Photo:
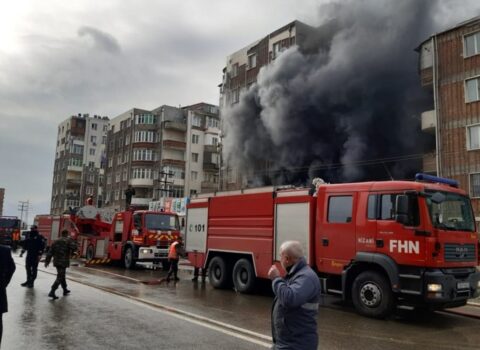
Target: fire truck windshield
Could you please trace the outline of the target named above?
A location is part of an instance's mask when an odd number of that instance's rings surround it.
[[[177,216],[173,215],[161,214],[146,214],[145,219],[146,228],[149,230],[179,230],[179,224]]]
[[[20,228],[20,220],[15,218],[0,218],[0,229],[13,229]]]
[[[465,231],[474,232],[475,228],[472,207],[468,197],[453,193],[428,191],[427,194],[426,200],[431,220],[434,227],[447,230],[460,231]]]

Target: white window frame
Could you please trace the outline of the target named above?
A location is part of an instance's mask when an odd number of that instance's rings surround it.
[[[253,54],[248,55],[248,61],[249,69],[255,68],[257,65],[257,54],[255,53],[251,53]],[[251,64],[252,61],[254,61],[254,64]]]
[[[471,103],[475,102],[480,101],[480,75],[475,76],[471,77],[470,77],[464,81],[464,89],[465,99],[465,103]],[[472,100],[469,100],[468,97],[468,93],[467,82],[472,80],[476,80],[476,87],[477,95],[476,99]]]
[[[199,153],[193,152],[192,153],[192,162],[197,163],[198,163],[199,155]]]
[[[466,147],[467,151],[478,150],[480,149],[480,142],[479,142],[479,146],[476,148],[472,148],[471,145],[470,132],[470,128],[475,127],[479,127],[480,129],[480,123],[476,123],[476,124],[467,125],[466,128],[466,140],[467,144]],[[479,134],[480,134],[480,130],[479,129]],[[480,135],[479,136],[479,140],[480,140]]]
[[[479,37],[479,40],[475,39],[474,41],[475,45],[475,49],[473,54],[468,55],[467,52],[466,38],[472,36],[479,36],[480,38],[480,31],[476,31],[466,34],[464,34],[462,40],[463,38],[463,57],[466,58],[472,57],[476,55],[480,54],[480,46],[478,42],[480,39]]]

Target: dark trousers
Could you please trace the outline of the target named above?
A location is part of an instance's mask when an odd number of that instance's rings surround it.
[[[3,331],[3,322],[2,317],[3,319],[3,313],[0,313],[0,348],[1,346],[2,337]]]
[[[178,279],[177,275],[178,271],[178,265],[179,259],[169,259],[170,267],[170,269],[167,276],[167,280],[173,275],[175,279]]]
[[[27,282],[28,284],[33,285],[35,280],[37,276],[37,272],[38,268],[39,260],[37,257],[32,258],[27,258],[26,261],[26,266]]]
[[[64,267],[56,267],[57,271],[57,275],[56,279],[51,287],[54,292],[60,285],[61,285],[64,290],[68,289],[67,288],[66,277],[66,268]]]

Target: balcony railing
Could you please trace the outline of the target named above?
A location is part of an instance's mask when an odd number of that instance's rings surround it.
[[[186,148],[186,142],[171,140],[164,140],[163,143],[163,147],[165,148],[181,150],[185,150]]]
[[[185,167],[185,162],[184,160],[168,159],[162,159],[162,165],[166,166],[169,165],[181,167]]]
[[[217,153],[219,152],[219,148],[215,145],[205,145],[204,148],[204,152],[213,153]]]
[[[153,179],[145,179],[140,178],[136,179],[130,179],[129,184],[134,187],[149,187],[153,186]]]
[[[186,132],[187,130],[187,126],[186,124],[172,121],[166,121],[164,124],[164,128],[167,129],[181,131]]]
[[[205,192],[202,190],[213,190],[218,189],[218,183],[216,183],[208,181],[202,181],[201,184],[202,192]]]

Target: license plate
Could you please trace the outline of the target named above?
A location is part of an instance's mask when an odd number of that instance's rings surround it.
[[[468,282],[458,282],[457,285],[457,289],[469,289],[470,287],[470,283]]]

